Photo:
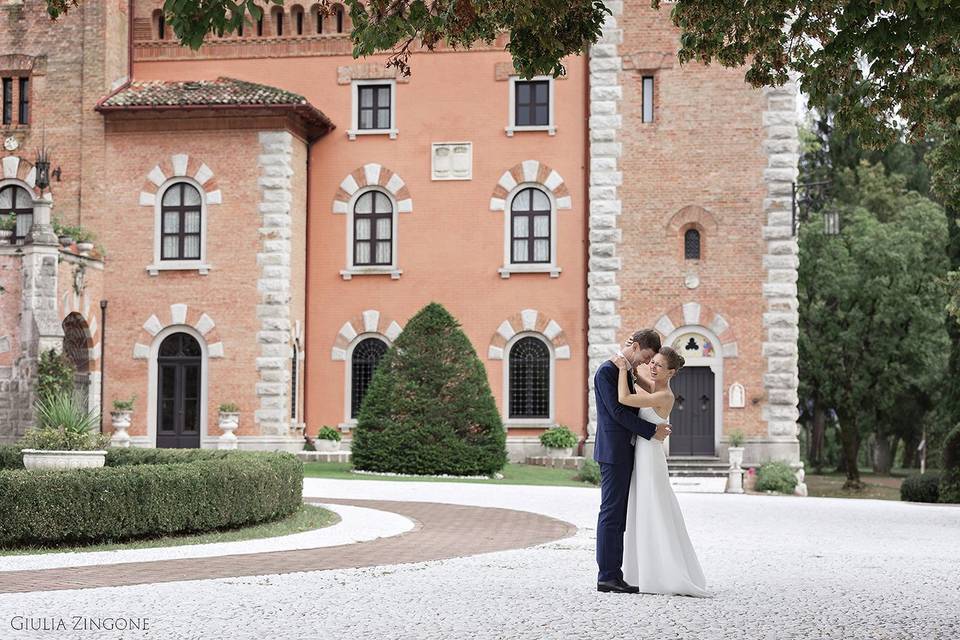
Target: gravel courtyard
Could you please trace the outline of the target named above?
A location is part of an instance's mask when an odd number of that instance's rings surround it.
[[[604,594],[595,592],[594,536],[599,493],[597,489],[436,483],[409,483],[307,479],[305,496],[431,502],[507,508],[541,513],[573,523],[580,529],[574,537],[534,548],[407,565],[67,591],[0,595],[0,638],[325,639],[415,639],[522,638],[527,639],[632,638],[960,638],[960,508],[878,501],[700,494],[679,494],[688,527],[714,596],[710,599]],[[14,617],[141,617],[149,620],[147,632],[20,632],[10,626]],[[463,531],[464,537],[483,535],[483,531]]]

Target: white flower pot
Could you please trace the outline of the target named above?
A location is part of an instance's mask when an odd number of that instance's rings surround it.
[[[79,252],[84,255],[88,254],[94,248],[94,244],[89,242],[77,242],[77,248]]]
[[[728,451],[729,455],[730,469],[737,469],[741,467],[743,459],[744,451],[744,447],[729,447]]]
[[[340,441],[325,439],[315,439],[315,447],[318,452],[330,452],[339,451],[340,445]]]
[[[105,462],[106,450],[82,451],[71,451],[22,449],[24,468],[32,470],[69,469],[104,467]]]
[[[132,410],[116,410],[111,412],[111,423],[113,430],[113,434],[111,438],[111,445],[116,447],[129,448],[131,439],[128,432],[132,420]]]
[[[223,432],[218,440],[217,449],[237,449],[237,437],[233,432],[238,428],[239,420],[239,412],[219,412],[218,426]]]
[[[11,244],[14,233],[12,230],[0,230],[0,245],[4,245]]]
[[[547,447],[547,453],[548,457],[553,458],[565,458],[573,456],[573,447],[561,448]]]

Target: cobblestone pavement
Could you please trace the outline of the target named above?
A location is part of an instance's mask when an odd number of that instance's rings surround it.
[[[327,639],[507,639],[773,638],[960,639],[960,508],[862,500],[692,494],[679,495],[691,536],[714,594],[711,599],[597,593],[594,589],[594,527],[599,494],[594,489],[365,481],[307,480],[306,495],[331,498],[443,503],[515,509],[551,516],[581,527],[574,536],[534,547],[442,560],[333,570],[105,588],[0,595],[0,638]],[[51,619],[121,617],[146,618],[148,630],[132,632],[27,632],[11,627],[17,616]],[[463,528],[464,545],[484,530]]]

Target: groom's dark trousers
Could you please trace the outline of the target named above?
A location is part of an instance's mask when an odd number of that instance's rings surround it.
[[[597,413],[597,427],[594,454],[594,460],[598,462],[601,470],[601,502],[597,530],[597,545],[598,581],[602,582],[622,579],[623,544],[630,484],[634,461],[634,447],[630,440],[635,434],[649,440],[656,432],[655,425],[638,417],[637,411],[618,402],[618,383],[619,369],[609,360],[600,366],[595,375],[594,384]],[[633,392],[632,380],[627,382]]]

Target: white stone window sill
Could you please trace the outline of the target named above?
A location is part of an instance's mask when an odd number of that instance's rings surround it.
[[[556,133],[556,125],[546,125],[544,126],[507,126],[505,129],[507,137],[511,137],[518,132],[541,132],[546,131],[550,136],[554,136]]]
[[[340,274],[343,280],[350,280],[353,276],[374,275],[390,275],[391,279],[399,279],[403,271],[395,267],[388,267],[383,267],[369,268],[357,267],[341,270]]]
[[[197,261],[166,261],[148,265],[146,269],[151,276],[158,276],[160,271],[188,271],[195,270],[201,275],[207,275],[212,267],[208,264]]]
[[[559,267],[554,265],[507,265],[498,269],[501,278],[506,279],[510,278],[512,274],[532,273],[534,274],[545,273],[549,274],[551,278],[557,278],[563,270]]]
[[[338,425],[339,430],[345,433],[350,433],[352,429],[356,426],[357,422],[356,420],[352,420],[345,422]]]
[[[390,139],[396,139],[399,133],[398,129],[348,129],[347,134],[349,140],[356,140],[357,135],[388,135]]]
[[[558,426],[553,420],[547,419],[511,419],[504,422],[504,427],[508,429],[511,428],[539,428],[548,429]]]

